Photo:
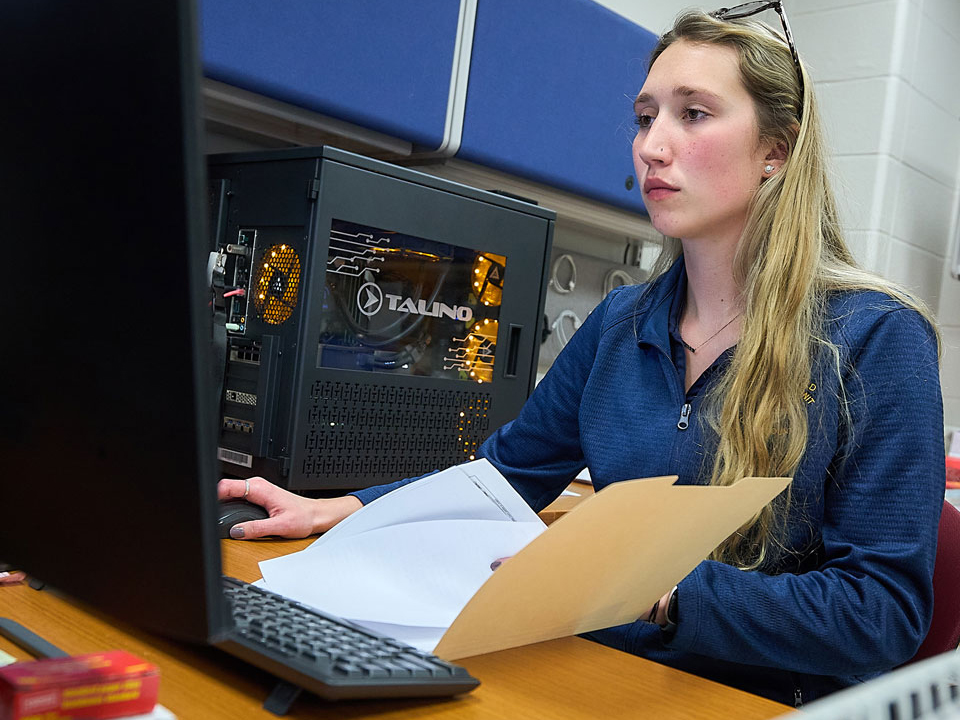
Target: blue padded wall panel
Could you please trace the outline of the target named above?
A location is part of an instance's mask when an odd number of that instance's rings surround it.
[[[200,18],[204,75],[219,81],[432,148],[442,142],[459,10],[458,0],[417,0],[413,3],[382,0],[200,0]]]
[[[462,145],[457,157],[618,206],[645,212],[637,182],[630,191],[626,187],[626,178],[634,174],[630,147],[635,130],[632,101],[645,79],[648,55],[658,40],[654,34],[589,0],[479,0]]]

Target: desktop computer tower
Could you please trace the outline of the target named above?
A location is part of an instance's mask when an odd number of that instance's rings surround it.
[[[479,190],[333,148],[302,148],[208,157],[213,305],[220,320],[223,366],[218,456],[225,475],[260,475],[293,491],[349,490],[416,476],[472,459],[483,440],[518,413],[534,385],[555,213],[511,197]]]

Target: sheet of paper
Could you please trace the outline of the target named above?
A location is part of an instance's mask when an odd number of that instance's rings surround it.
[[[503,564],[472,597],[433,651],[447,660],[451,660],[631,622],[648,610],[654,602],[702,561],[717,545],[746,522],[788,486],[790,478],[746,478],[728,487],[674,486],[675,476],[614,483],[579,504],[511,559]]]
[[[310,545],[305,551],[321,547],[330,542],[360,534],[372,529],[428,520],[451,519],[504,520],[508,521],[542,523],[534,511],[529,507],[496,469],[485,458],[453,467],[402,487],[370,503],[341,522]]]
[[[545,529],[543,522],[512,522],[500,520],[468,520],[454,519],[421,521],[383,527],[329,541],[315,552],[305,551],[261,562],[260,569],[270,590],[346,619],[424,627],[447,627],[475,592],[492,574],[490,564],[497,559],[514,555]]]
[[[447,627],[423,627],[353,620],[353,622],[374,632],[406,643],[425,652],[432,652],[446,631]]]

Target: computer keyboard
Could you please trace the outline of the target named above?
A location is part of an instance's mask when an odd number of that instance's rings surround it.
[[[480,683],[463,668],[391,638],[376,634],[344,620],[328,615],[297,602],[235,579],[224,576],[224,592],[232,610],[235,628],[231,638],[216,645],[289,682],[328,699],[448,696],[470,691]]]

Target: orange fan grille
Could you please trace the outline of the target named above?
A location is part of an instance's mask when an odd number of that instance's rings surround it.
[[[284,244],[269,247],[264,253],[255,281],[253,302],[257,313],[266,324],[279,325],[288,319],[296,306],[301,270],[299,257],[292,247]]]

